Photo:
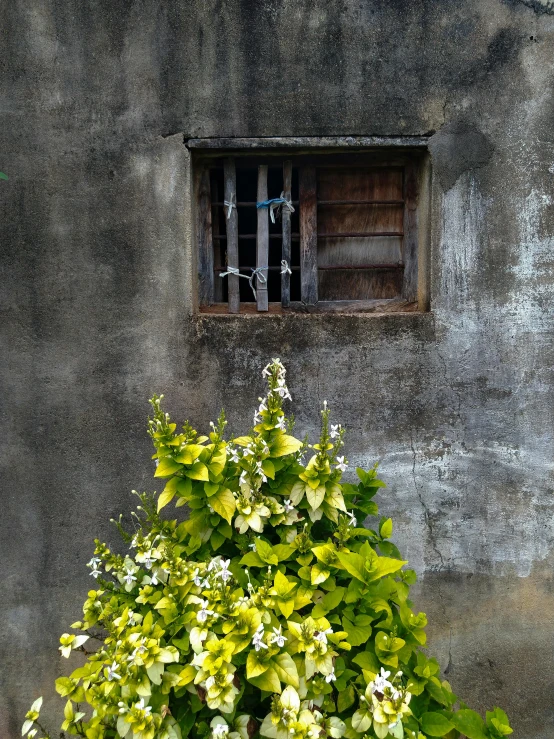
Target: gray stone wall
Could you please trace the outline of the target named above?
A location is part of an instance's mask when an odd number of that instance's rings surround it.
[[[554,629],[552,429],[554,338],[552,259],[554,144],[552,91],[554,16],[543,0],[203,0],[148,2],[144,0],[9,0],[0,6],[2,73],[0,80],[0,167],[11,179],[0,183],[2,479],[0,641],[0,736],[15,739],[29,703],[42,693],[51,719],[61,714],[51,683],[68,665],[56,652],[59,634],[77,617],[91,579],[86,568],[94,535],[117,541],[107,519],[129,508],[131,488],[154,489],[145,426],[148,396],[163,391],[174,418],[205,426],[225,403],[232,427],[246,431],[261,384],[260,369],[274,355],[287,362],[299,431],[314,431],[323,398],[350,431],[348,455],[353,465],[379,462],[389,486],[380,497],[382,510],[396,518],[395,540],[421,574],[414,600],[430,617],[429,641],[455,691],[480,710],[499,703],[511,714],[517,739],[551,739],[554,732]],[[431,133],[434,187],[431,263],[431,312],[426,315],[215,317],[189,315],[193,288],[187,138],[231,136],[419,135]]]

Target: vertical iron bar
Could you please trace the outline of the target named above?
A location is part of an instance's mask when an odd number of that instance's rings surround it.
[[[267,208],[259,208],[257,211],[257,235],[256,244],[257,248],[256,259],[256,265],[258,269],[265,267],[267,268],[259,272],[260,277],[256,280],[257,304],[257,310],[261,312],[268,311],[268,291],[267,287],[269,250],[269,212]],[[268,200],[268,165],[260,165],[258,169],[257,202]]]
[[[235,162],[233,158],[227,158],[224,162],[224,200],[230,203],[235,203],[234,207],[230,205],[224,208],[227,237],[227,265],[238,269],[239,263],[238,234],[238,212],[236,206],[236,173]],[[228,309],[229,313],[238,313],[240,309],[240,296],[239,279],[238,275],[229,274],[227,277],[228,283]]]
[[[291,262],[291,212],[286,206],[282,206],[282,258],[290,268]],[[292,161],[284,161],[283,168],[283,189],[284,197],[287,201],[291,202],[292,168]],[[281,302],[284,307],[290,306],[290,274],[285,270],[281,275]]]

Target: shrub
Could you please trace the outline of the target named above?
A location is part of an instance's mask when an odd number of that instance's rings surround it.
[[[408,589],[416,578],[391,541],[392,519],[383,517],[373,529],[358,525],[368,517],[377,522],[378,509],[373,497],[383,485],[375,471],[357,469],[358,484],[340,482],[348,464],[342,452],[344,428],[329,423],[329,410],[324,402],[320,440],[312,446],[292,436],[293,421],[284,416],[283,401],[290,398],[282,364],[276,359],[264,371],[270,390],[260,402],[251,434],[226,441],[224,413],[207,436],[201,436],[187,423],[179,433],[155,396],[149,430],[155,447],[156,477],[167,480],[159,497],[142,494],[132,533],[125,532],[121,520],[116,524],[130,549],[122,556],[98,541],[89,568],[98,585],[84,603],[82,620],[71,626],[81,634],[63,634],[59,648],[65,658],[77,650],[86,654],[84,665],[56,681],[56,689],[66,701],[62,731],[95,739],[122,737],[129,739],[251,739],[258,735],[272,739],[324,739],[459,737],[459,731],[471,739],[500,739],[512,732],[506,714],[497,707],[483,719],[458,700],[447,681],[440,680],[438,662],[424,653],[426,614],[413,612]],[[22,733],[32,738],[39,730],[40,698],[27,714]],[[172,503],[189,508],[190,518],[180,522],[163,518],[160,512]]]

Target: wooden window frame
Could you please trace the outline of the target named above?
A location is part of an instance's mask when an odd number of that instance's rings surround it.
[[[316,139],[193,139],[186,143],[192,153],[193,173],[193,196],[198,274],[198,310],[202,313],[221,315],[243,313],[260,315],[291,312],[312,313],[366,313],[421,312],[429,309],[428,280],[427,276],[429,229],[430,169],[426,137],[378,138],[348,138]],[[399,297],[368,300],[318,300],[318,253],[316,175],[316,167],[352,167],[354,162],[359,166],[402,166],[405,174],[403,188],[404,209],[403,220],[403,281]],[[264,173],[264,163],[278,158],[283,160],[283,178],[286,199],[290,199],[290,179],[293,165],[299,169],[299,191],[301,301],[290,301],[288,274],[281,277],[281,303],[267,303],[267,286],[261,281],[258,286],[256,303],[239,303],[239,276],[228,274],[228,302],[222,302],[222,285],[213,276],[226,265],[214,264],[214,229],[218,225],[212,222],[212,203],[209,168],[215,158],[224,158],[224,199],[230,201],[236,192],[235,157],[258,159],[258,201],[267,198],[267,166]],[[228,262],[238,261],[237,208],[231,208],[230,218],[225,218]],[[267,264],[267,236],[268,210],[258,210],[257,266]],[[290,260],[290,215],[285,207],[282,220],[283,258]]]

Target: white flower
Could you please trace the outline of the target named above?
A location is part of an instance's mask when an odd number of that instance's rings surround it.
[[[89,574],[95,578],[95,579],[99,577],[98,576],[102,574],[100,569],[93,569]]]
[[[285,417],[283,416],[281,416],[275,428],[282,430],[286,430]]]
[[[116,662],[114,660],[111,667],[108,667],[108,675],[107,677],[108,681],[119,680],[121,679],[121,677],[117,672],[118,666]]]
[[[151,706],[145,706],[144,702],[144,698],[140,698],[142,699],[134,705],[134,708],[140,710],[144,712],[145,716],[149,716],[150,715],[152,710]]]
[[[212,728],[212,733],[214,738],[219,739],[226,736],[229,732],[229,727],[225,724],[217,724]]]
[[[135,622],[135,617],[136,615],[134,611],[130,610],[129,609],[128,616],[128,623],[130,624],[134,624]]]
[[[221,569],[217,574],[223,581],[225,583],[232,577],[232,573],[229,571],[228,567],[230,563],[230,559],[226,560],[222,559],[220,563]]]
[[[382,666],[381,669],[381,673],[375,677],[372,683],[370,683],[371,691],[373,693],[378,692],[383,693],[386,687],[393,688],[392,683],[387,680],[390,675],[390,671],[386,671]]]
[[[286,513],[290,513],[289,512],[294,510],[294,507],[290,499],[286,500],[285,500],[283,504],[284,505],[284,509]]]
[[[276,643],[281,649],[287,640],[287,639],[282,633],[282,628],[280,625],[279,629],[273,628],[273,633],[270,637],[270,643]]]
[[[232,453],[230,459],[232,462],[237,463],[239,462],[238,451],[237,449],[232,449]]]
[[[199,568],[196,568],[193,574],[193,581],[196,586],[199,587],[202,585],[202,579],[199,574],[200,571]]]
[[[326,683],[330,684],[332,682],[336,680],[336,676],[334,670],[332,670],[325,678]]]
[[[128,712],[129,711],[128,707],[123,701],[119,701],[118,704],[119,708],[119,712],[120,714],[124,714]]]
[[[340,424],[336,424],[336,425],[331,424],[331,428],[330,435],[331,438],[335,438],[339,436],[339,433],[341,428]]]
[[[262,641],[264,636],[264,627],[262,623],[258,628],[252,639],[252,644],[254,647],[256,652],[261,650],[259,648],[268,649],[268,646]]]
[[[314,633],[314,639],[319,642],[323,644],[328,644],[327,635],[333,633],[332,627],[327,629],[318,631],[315,635]]]
[[[207,600],[200,600],[200,604],[202,607],[200,611],[196,615],[198,622],[203,623],[207,620],[208,616],[214,615],[214,611],[207,608],[209,601]]]
[[[255,413],[253,417],[253,422],[255,426],[261,422],[261,418],[258,413]]]
[[[210,561],[210,562],[207,568],[207,571],[210,572],[214,570],[220,565],[219,558],[215,558]]]
[[[347,464],[345,461],[344,455],[340,457],[337,457],[337,462],[336,469],[342,471],[340,472],[344,472],[347,468]]]
[[[356,527],[357,523],[357,520],[355,516],[353,511],[349,512],[347,512],[347,514],[349,518],[349,525],[353,526],[351,527]]]
[[[133,575],[133,571],[127,570],[125,575],[123,577],[123,581],[128,585],[132,585],[133,581],[135,581],[138,579]]]
[[[263,399],[259,407],[258,412],[259,413],[261,413],[263,411],[267,411],[268,409],[266,404],[265,403],[265,399]]]
[[[92,569],[97,569],[98,564],[100,564],[101,560],[101,558],[95,556],[91,558],[91,559],[87,564],[87,566],[94,568]]]

